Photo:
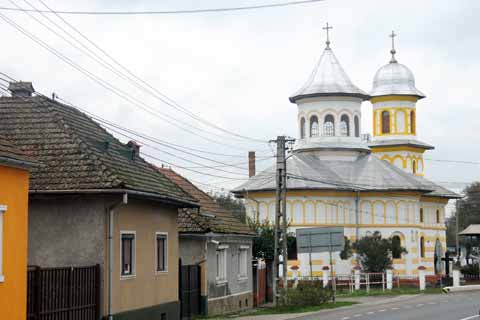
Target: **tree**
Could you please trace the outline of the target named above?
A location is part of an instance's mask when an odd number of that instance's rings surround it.
[[[217,203],[223,208],[231,212],[242,221],[245,222],[246,220],[246,211],[245,206],[242,200],[234,198],[230,193],[215,193],[210,195],[215,201]]]
[[[268,260],[273,260],[274,256],[274,225],[267,221],[261,222],[261,223],[252,221],[251,219],[247,219],[247,221],[252,230],[258,235],[253,239],[253,243],[252,252],[254,258],[262,258]],[[289,233],[287,236],[288,255],[289,259],[296,259],[296,239],[293,233]],[[279,254],[282,254],[282,245],[280,241],[279,246]]]
[[[344,237],[344,247],[342,251],[340,253],[340,258],[343,260],[348,260],[353,254],[353,250],[351,242],[349,238],[348,237]]]
[[[358,254],[360,263],[361,263],[363,269],[368,272],[383,272],[387,269],[392,266],[392,252],[398,252],[405,253],[407,252],[405,248],[401,247],[399,243],[391,238],[387,239],[382,239],[380,232],[377,231],[371,235],[364,237],[354,243],[353,247]]]

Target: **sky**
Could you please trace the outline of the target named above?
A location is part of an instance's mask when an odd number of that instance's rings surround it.
[[[156,91],[140,89],[137,82],[127,81],[108,70],[24,13],[0,10],[0,12],[91,75],[86,76],[0,19],[0,32],[3,41],[0,50],[0,70],[17,80],[32,81],[36,90],[50,96],[53,91],[62,99],[109,121],[180,147],[186,153],[136,137],[146,159],[158,165],[170,165],[206,190],[213,191],[227,190],[239,185],[247,178],[247,151],[257,151],[259,170],[273,164],[274,145],[265,142],[283,134],[295,137],[297,133],[296,107],[287,98],[304,84],[325,46],[325,33],[322,29],[327,21],[331,26],[331,47],[345,70],[355,84],[366,91],[370,91],[375,71],[389,61],[390,39],[388,35],[393,29],[399,35],[396,39],[397,60],[413,70],[417,87],[428,96],[417,103],[417,131],[419,139],[435,146],[435,150],[426,152],[425,173],[428,178],[457,190],[465,184],[480,179],[480,165],[446,162],[442,160],[480,162],[479,84],[480,64],[478,60],[480,19],[480,1],[369,1],[328,0],[323,2],[285,7],[233,12],[145,16],[61,15],[65,20],[104,51],[99,51],[51,13],[47,16],[57,24],[49,27],[66,39],[73,34],[86,47],[106,59],[105,52]],[[282,2],[273,0],[135,1],[85,1],[41,0],[55,10],[104,11],[177,10],[240,6]],[[160,91],[179,106],[219,127],[254,140],[239,138],[195,120],[158,99]],[[46,9],[39,0],[0,0],[0,7],[29,7],[29,3],[37,8]],[[371,133],[372,109],[369,101],[362,104],[362,133]],[[133,138],[124,136],[112,131],[123,143]],[[39,14],[32,14],[45,24],[51,23]],[[91,79],[92,75],[103,82],[103,86]],[[126,71],[115,65],[116,73]],[[65,35],[57,26],[69,32]],[[115,94],[104,86],[117,90]]]

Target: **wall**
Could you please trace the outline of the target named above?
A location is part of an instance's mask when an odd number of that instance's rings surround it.
[[[19,320],[26,320],[27,257],[28,211],[28,188],[29,184],[28,180],[29,176],[26,170],[5,167],[0,164],[0,205],[6,205],[7,209],[3,217],[3,268],[4,282],[0,282],[0,319]]]
[[[177,216],[178,208],[152,202],[129,199],[128,205],[119,206],[116,211],[114,225],[114,250],[113,279],[112,283],[113,289],[113,312],[116,319],[134,319],[159,318],[161,313],[165,312],[168,319],[175,319],[178,314],[178,276],[179,250],[177,226]],[[120,275],[120,230],[136,232],[136,266],[135,276],[127,279],[122,279]],[[156,232],[168,232],[168,272],[156,273],[156,261],[155,246]],[[107,300],[104,304],[105,314],[107,309]]]

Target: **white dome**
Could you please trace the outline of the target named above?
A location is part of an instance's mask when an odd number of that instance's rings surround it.
[[[421,99],[425,97],[423,93],[418,90],[415,86],[415,79],[413,74],[409,68],[402,64],[395,62],[391,62],[382,67],[376,72],[373,83],[373,87],[370,93],[370,97],[375,97],[389,95],[406,95],[415,96]]]

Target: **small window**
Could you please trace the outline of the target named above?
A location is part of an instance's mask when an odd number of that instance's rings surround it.
[[[243,280],[248,278],[248,250],[249,246],[241,246],[239,252],[239,266],[238,270],[239,270],[238,278]]]
[[[392,257],[395,259],[400,259],[401,257],[401,239],[398,235],[394,235],[392,238],[392,243],[393,247],[392,252]]]
[[[420,252],[421,258],[425,258],[425,240],[423,236],[420,239]]]
[[[216,252],[216,279],[217,283],[224,283],[228,280],[226,280],[227,266],[227,250],[228,246],[219,246]]]
[[[416,130],[416,126],[415,111],[413,111],[410,113],[410,117],[411,133],[414,134],[415,134]]]
[[[440,210],[437,209],[436,212],[436,223],[439,224],[440,224],[441,220],[440,214]]]
[[[165,233],[157,232],[156,235],[156,271],[159,272],[164,272],[168,271],[168,242],[167,237],[169,236]]]
[[[304,139],[305,137],[305,119],[306,118],[302,117],[300,123],[300,135],[301,139]]]
[[[318,137],[319,135],[319,130],[318,117],[316,116],[312,116],[310,119],[310,137]]]
[[[413,174],[416,174],[417,170],[417,163],[414,159],[412,162],[412,168]]]
[[[340,132],[341,136],[347,137],[350,136],[349,119],[350,118],[346,115],[342,115],[341,117],[340,128]]]
[[[135,232],[126,231],[122,231],[121,234],[121,275],[126,277],[135,275]]]
[[[7,209],[7,206],[3,205],[0,205],[0,283],[5,281],[3,280],[5,280],[3,272],[3,263],[2,259],[3,255],[3,234],[4,216]]]
[[[420,208],[420,214],[419,219],[420,217],[420,223],[424,223],[424,213],[423,208]]]
[[[335,136],[335,121],[333,116],[329,114],[325,116],[323,128],[323,135],[326,136]]]
[[[390,112],[388,111],[383,111],[382,114],[382,132],[383,134],[387,134],[390,133]]]
[[[360,137],[360,131],[359,118],[360,117],[356,116],[354,118],[354,123],[355,137]]]

